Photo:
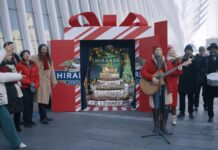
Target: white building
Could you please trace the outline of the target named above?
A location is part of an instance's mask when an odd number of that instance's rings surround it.
[[[78,13],[88,11],[94,11],[101,21],[104,14],[117,14],[118,24],[126,17],[129,12],[141,13],[147,20],[150,26],[156,21],[168,20],[168,30],[169,44],[173,45],[180,55],[183,53],[184,46],[189,43],[194,43],[196,46],[205,45],[206,38],[210,38],[212,35],[217,37],[217,23],[218,25],[217,16],[217,10],[218,0],[0,0],[0,45],[7,41],[14,41],[17,52],[21,51],[23,49],[28,49],[33,53],[31,54],[37,53],[38,44],[42,43],[46,43],[52,39],[63,39],[63,27],[69,26],[68,21],[69,17]],[[82,18],[80,22],[86,22]],[[212,34],[213,31],[216,34]]]

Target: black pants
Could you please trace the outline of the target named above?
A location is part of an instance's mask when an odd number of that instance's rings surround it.
[[[40,118],[40,120],[43,120],[47,118],[47,113],[46,113],[48,105],[46,104],[40,104],[39,102],[38,106]]]
[[[208,107],[208,115],[209,117],[213,117],[214,115],[213,107],[214,101],[214,97],[213,96],[209,96],[208,94],[207,98],[208,102],[207,101]]]
[[[14,113],[14,122],[16,127],[19,127],[20,125],[20,119],[21,113]]]
[[[33,107],[33,94],[30,90],[29,88],[22,88],[23,96],[23,104],[24,108],[23,115],[24,124],[30,125],[32,121]]]
[[[188,110],[189,114],[193,113],[193,106],[194,98],[194,94],[179,93],[180,105],[179,107],[180,111],[180,112],[184,114],[185,112],[185,107],[186,109],[185,102],[185,98],[187,94],[188,98]]]
[[[194,101],[194,105],[196,108],[199,107],[199,99],[201,87],[204,91],[204,86],[203,82],[199,82],[197,83],[196,83]],[[207,101],[205,97],[206,96],[203,96],[203,100],[204,104],[203,103],[204,108],[207,107]]]

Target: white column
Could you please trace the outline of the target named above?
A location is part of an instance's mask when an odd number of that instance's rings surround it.
[[[45,33],[45,30],[43,22],[44,22],[43,19],[42,10],[40,2],[40,0],[32,0],[33,8],[35,19],[37,35],[38,35],[39,44],[43,43],[47,44]]]
[[[0,14],[2,14],[1,19],[2,17],[2,23],[3,31],[5,39],[5,41],[11,41],[13,40],[12,36],[11,25],[9,13],[8,8],[7,0],[0,0],[0,5],[1,3],[0,8],[2,13]]]
[[[25,5],[25,1],[23,0],[16,0],[17,9],[19,20],[20,25],[21,29],[21,33],[23,41],[23,48],[26,49],[30,50],[31,54],[33,54],[36,52],[33,49],[32,44],[30,38],[30,36],[28,28],[27,18]]]
[[[90,1],[90,5],[91,11],[95,13],[98,18],[98,19],[100,22],[101,24],[102,22],[102,20],[100,11],[98,3],[98,1],[94,0],[95,1]]]
[[[52,0],[46,0],[47,7],[50,21],[51,28],[53,35],[52,39],[61,39],[60,33],[58,25],[57,12],[56,13],[55,2]]]
[[[73,10],[72,9],[73,15],[75,15],[79,13],[83,11],[80,11],[79,3],[78,0],[70,0],[71,7]]]
[[[60,6],[61,14],[63,21],[64,27],[68,27],[69,25],[69,20],[70,16],[67,4],[67,0],[60,0],[58,1]]]

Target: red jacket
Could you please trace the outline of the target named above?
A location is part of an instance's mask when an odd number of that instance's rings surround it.
[[[30,61],[30,67],[28,67],[28,66],[22,59],[16,66],[17,72],[22,72],[20,73],[25,76],[24,77],[21,81],[22,85],[21,87],[24,88],[30,88],[30,84],[33,82],[35,84],[35,88],[38,89],[39,85],[39,74],[37,65],[32,61]]]
[[[173,91],[172,95],[173,93],[173,99],[172,106],[176,107],[177,106],[178,92],[178,79],[181,74],[182,74],[182,70],[177,70],[171,74],[172,80],[171,78],[172,81]],[[179,62],[175,62],[173,65],[170,61],[170,66],[171,64],[172,68],[177,67],[180,63]]]
[[[151,61],[147,61],[141,70],[141,76],[147,80],[150,81],[152,81],[152,77],[154,77],[152,75],[158,71],[156,64],[154,60],[154,59],[149,60]],[[168,92],[168,93],[172,93],[173,89],[172,79],[170,75],[169,74],[166,78],[165,76],[165,81],[167,86]],[[169,61],[166,61],[167,66],[167,70],[173,69],[172,68],[172,64],[171,66]],[[161,69],[162,72],[166,72],[164,68]]]

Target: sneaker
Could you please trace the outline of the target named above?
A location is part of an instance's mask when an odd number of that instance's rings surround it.
[[[213,117],[209,117],[208,122],[211,123],[213,122]]]
[[[196,107],[195,106],[194,111],[198,111],[198,107]]]
[[[190,113],[189,116],[190,119],[194,119],[194,117],[192,113]]]
[[[184,119],[185,115],[184,113],[180,112],[178,116],[177,117],[177,118],[182,119]]]
[[[18,148],[21,149],[23,149],[27,147],[27,145],[22,142],[21,143]]]
[[[175,126],[176,126],[177,122],[176,121],[176,115],[173,115],[172,118],[173,118],[172,125]]]

